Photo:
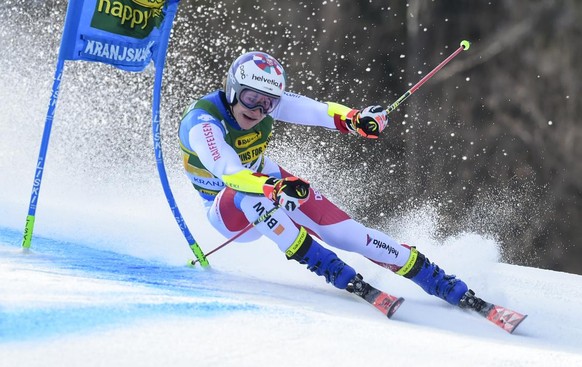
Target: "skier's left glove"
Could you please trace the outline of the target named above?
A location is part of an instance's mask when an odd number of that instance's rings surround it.
[[[374,106],[369,106],[360,111],[352,110],[348,115],[346,119],[346,127],[353,132],[365,137],[374,139],[378,138],[380,133],[384,130],[389,121],[388,115],[385,109],[382,106],[376,105]]]
[[[289,211],[293,211],[296,209],[308,199],[309,195],[309,189],[310,185],[308,182],[304,181],[297,177],[289,177],[281,179],[270,177],[263,186],[263,191],[266,197],[270,199],[277,204]]]

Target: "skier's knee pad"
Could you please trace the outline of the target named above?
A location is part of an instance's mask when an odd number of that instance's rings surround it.
[[[356,271],[337,257],[335,253],[325,248],[311,237],[303,227],[301,227],[298,237],[293,243],[285,252],[287,258],[295,260],[302,264],[306,264],[308,269],[320,276],[324,276],[327,282],[332,284],[336,287],[342,289],[346,288],[350,280],[355,277]]]

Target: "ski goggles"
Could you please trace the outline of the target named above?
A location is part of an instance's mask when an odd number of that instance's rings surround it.
[[[280,101],[280,97],[273,97],[256,91],[251,89],[245,89],[241,91],[239,96],[239,100],[243,106],[251,110],[260,109],[263,114],[267,114],[272,112],[276,107]]]

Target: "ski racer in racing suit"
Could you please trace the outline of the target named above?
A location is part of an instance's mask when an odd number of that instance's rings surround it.
[[[317,126],[368,138],[377,138],[388,123],[387,112],[380,106],[370,106],[358,111],[336,103],[322,103],[307,97],[285,91],[285,73],[280,63],[270,55],[260,52],[248,52],[237,58],[229,69],[224,90],[214,91],[189,106],[183,114],[179,131],[180,144],[186,173],[208,208],[207,216],[214,227],[229,239],[277,204],[280,208],[268,218],[240,237],[239,241],[252,241],[264,235],[275,243],[288,259],[297,261],[338,288],[352,291],[353,283],[362,277],[332,251],[320,244],[320,240],[333,247],[360,254],[375,263],[413,281],[431,295],[435,295],[454,305],[458,305],[468,289],[467,285],[453,275],[448,275],[415,248],[398,243],[388,235],[359,223],[310,186],[308,182],[287,172],[265,154],[271,135],[274,120],[303,125]]]

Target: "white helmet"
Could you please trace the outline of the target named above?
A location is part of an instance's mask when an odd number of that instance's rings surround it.
[[[238,57],[232,64],[228,72],[226,83],[226,98],[229,104],[233,105],[237,103],[242,91],[246,89],[250,89],[278,100],[282,95],[285,89],[285,71],[279,62],[271,56],[262,52],[248,52]]]

